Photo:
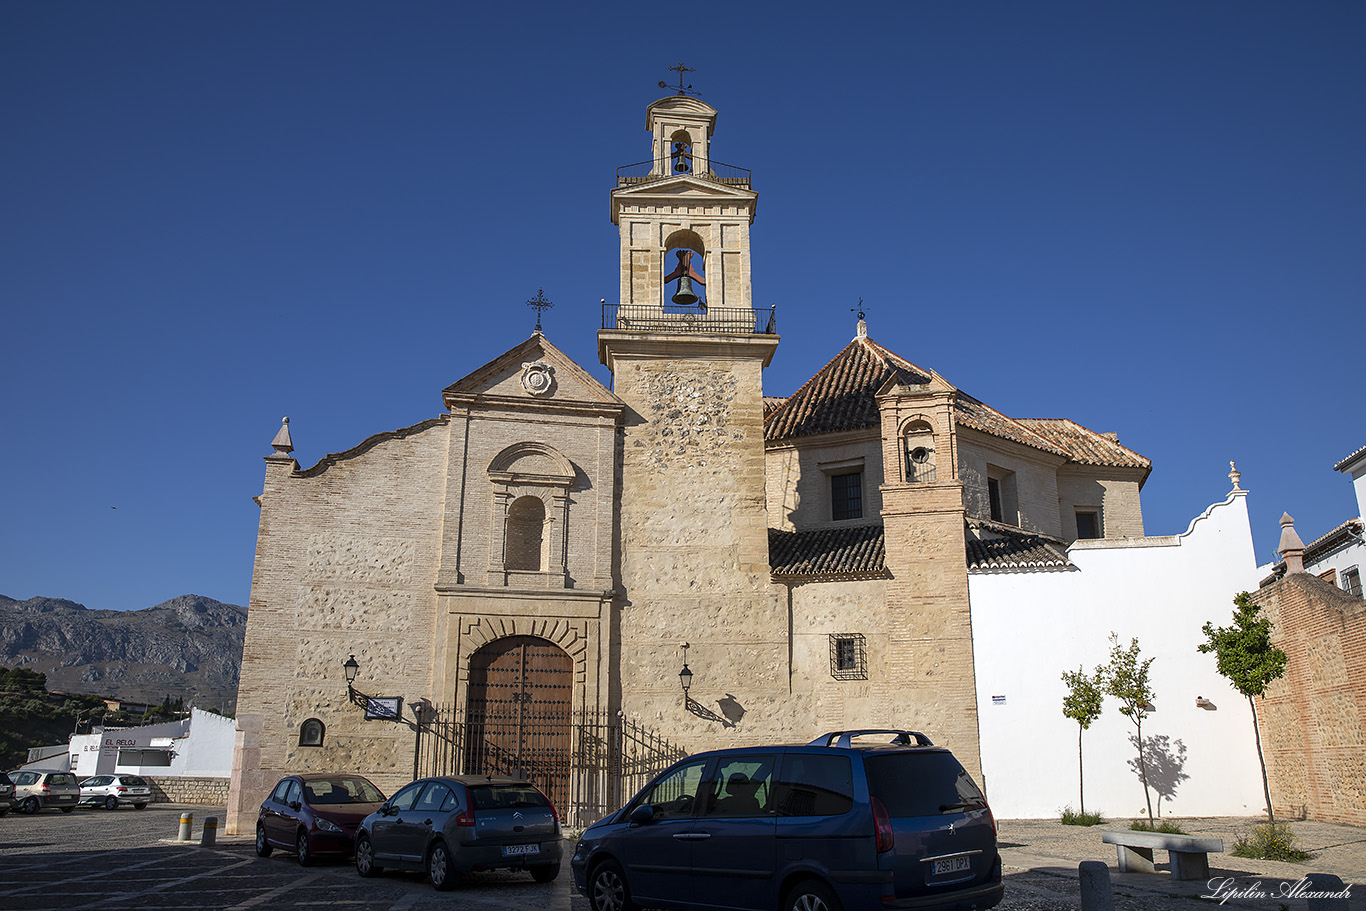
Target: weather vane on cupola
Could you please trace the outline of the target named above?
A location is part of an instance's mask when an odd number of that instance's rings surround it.
[[[538,335],[542,333],[541,317],[544,310],[551,309],[554,305],[552,301],[545,299],[543,289],[538,289],[538,293],[535,298],[526,301],[526,305],[537,310],[537,322],[535,327],[535,331]]]
[[[691,84],[684,85],[683,80],[683,74],[687,72],[695,72],[695,68],[686,67],[681,60],[677,65],[668,67],[669,70],[678,72],[678,77],[679,81],[677,86],[671,86],[663,80],[658,83],[659,87],[665,89],[674,88],[677,90],[676,94],[687,96],[700,97],[700,92],[694,91]]]

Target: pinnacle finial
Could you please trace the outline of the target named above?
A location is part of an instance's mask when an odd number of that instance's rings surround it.
[[[1241,476],[1241,472],[1237,471],[1235,462],[1231,460],[1230,463],[1230,471],[1228,476],[1232,483],[1233,487],[1233,491],[1237,491],[1241,490],[1239,485]]]
[[[862,339],[866,339],[868,335],[866,320],[866,315],[864,311],[862,298],[860,298],[858,308],[851,308],[851,312],[856,312],[858,317],[856,332],[856,338]]]
[[[271,446],[277,453],[286,454],[293,452],[292,439],[288,427],[290,420],[287,416],[282,418],[282,424],[280,429],[272,441]]]

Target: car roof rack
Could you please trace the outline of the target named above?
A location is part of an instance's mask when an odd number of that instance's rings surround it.
[[[818,746],[848,748],[852,746],[852,738],[859,736],[885,734],[896,735],[889,743],[906,746],[933,746],[932,741],[922,732],[887,729],[864,729],[860,730],[837,731],[824,734],[810,742],[807,746]]]

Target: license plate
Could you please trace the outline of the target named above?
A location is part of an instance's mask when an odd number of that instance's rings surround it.
[[[539,844],[534,843],[532,844],[513,845],[503,846],[502,853],[504,857],[531,855],[535,855],[539,854]]]
[[[966,871],[970,870],[970,858],[966,855],[933,860],[932,871],[935,876],[946,874]]]

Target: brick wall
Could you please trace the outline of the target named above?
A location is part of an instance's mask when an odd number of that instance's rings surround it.
[[[225,777],[154,777],[143,776],[148,782],[152,791],[154,803],[166,802],[218,807],[226,805],[228,797],[229,779]]]
[[[1308,574],[1297,572],[1254,594],[1273,626],[1273,641],[1286,652],[1288,660],[1286,676],[1272,684],[1258,704],[1259,725],[1271,786],[1273,804],[1279,812],[1322,821],[1366,826],[1366,603]]]

